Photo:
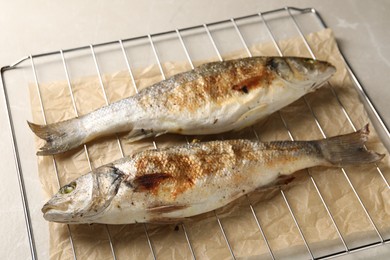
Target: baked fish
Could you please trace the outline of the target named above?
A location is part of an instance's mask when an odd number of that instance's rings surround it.
[[[248,58],[218,62],[207,63],[187,72],[181,73],[144,89],[135,95],[96,110],[88,114],[72,119],[47,125],[38,125],[29,122],[29,126],[36,135],[47,142],[38,150],[37,155],[44,155],[57,154],[70,150],[96,138],[122,132],[129,132],[128,139],[134,141],[147,137],[170,133],[189,135],[215,134],[244,128],[289,104],[322,85],[337,69],[327,62],[305,58],[291,57],[253,57]]]
[[[256,189],[271,185],[280,179],[302,169],[315,166],[330,166],[339,167],[376,162],[385,156],[363,148],[369,133],[367,126],[358,132],[315,141],[287,141],[257,142],[246,140],[230,140],[206,142],[154,150],[147,150],[100,167],[80,177],[64,186],[43,206],[42,211],[46,220],[63,223],[96,223],[119,224],[145,222],[156,223],[179,222],[186,218],[219,208]]]

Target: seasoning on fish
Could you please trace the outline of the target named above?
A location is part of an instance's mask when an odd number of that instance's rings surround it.
[[[291,141],[255,142],[247,140],[232,140],[207,142],[154,150],[147,150],[98,168],[80,177],[64,186],[42,207],[45,220],[64,223],[96,223],[119,224],[143,222],[157,223],[180,222],[186,218],[219,208],[256,189],[269,186],[299,170],[310,167],[321,166],[341,167],[376,162],[385,156],[363,148],[369,133],[368,126],[357,132],[316,141]]]
[[[47,125],[38,125],[29,122],[29,126],[36,135],[47,142],[38,150],[37,155],[46,155],[62,153],[77,147],[96,138],[122,132],[129,132],[128,139],[134,141],[147,137],[156,136],[166,133],[172,133],[190,135],[214,134],[234,130],[239,130],[253,124],[261,119],[298,99],[304,95],[317,89],[336,71],[335,67],[327,62],[305,58],[291,57],[254,57],[248,58],[218,62],[207,63],[187,72],[181,73],[151,86],[130,97],[101,108],[80,117]]]

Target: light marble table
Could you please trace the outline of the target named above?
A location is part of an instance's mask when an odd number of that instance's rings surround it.
[[[387,124],[390,125],[390,111],[387,106],[390,99],[388,80],[390,68],[390,1],[386,0],[369,1],[357,0],[340,1],[336,0],[321,1],[297,0],[287,1],[249,0],[244,1],[230,0],[191,0],[185,1],[175,0],[155,1],[151,0],[137,1],[90,1],[74,1],[15,0],[17,1],[3,1],[0,10],[0,66],[8,65],[20,58],[27,55],[62,49],[159,32],[240,16],[287,6],[316,8],[321,14],[328,26],[333,29],[341,49],[366,89],[369,95]],[[1,237],[0,246],[0,259],[30,259],[30,254],[15,168],[3,97],[0,101],[0,167],[2,171],[0,222]],[[342,259],[388,259],[390,255],[390,246],[387,245],[340,257]]]

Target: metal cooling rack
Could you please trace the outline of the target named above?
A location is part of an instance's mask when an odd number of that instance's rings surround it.
[[[248,44],[272,41],[278,54],[284,56],[277,40],[294,36],[301,38],[312,58],[316,58],[304,35],[327,27],[316,10],[311,8],[305,9],[287,7],[279,9],[242,17],[156,34],[40,54],[28,56],[9,66],[1,68],[1,79],[12,138],[13,148],[24,213],[26,229],[32,259],[43,258],[47,255],[42,246],[37,246],[37,241],[40,237],[35,234],[47,223],[35,224],[40,221],[36,215],[42,218],[35,208],[40,208],[40,200],[31,199],[30,193],[35,192],[29,183],[34,182],[26,173],[31,167],[35,168],[35,159],[31,160],[31,151],[35,149],[30,135],[22,136],[26,117],[17,116],[15,111],[23,107],[28,115],[30,110],[25,105],[28,98],[25,90],[19,90],[12,86],[34,82],[39,96],[43,119],[46,124],[45,110],[40,91],[41,81],[64,79],[64,75],[69,87],[75,116],[79,114],[76,104],[69,71],[70,66],[77,67],[80,75],[94,74],[99,77],[100,85],[106,104],[110,104],[102,76],[107,70],[116,71],[127,68],[136,92],[138,91],[136,81],[133,75],[133,68],[154,64],[158,65],[162,78],[166,78],[162,60],[177,59],[177,52],[183,52],[191,68],[194,68],[193,61],[217,56],[219,60],[223,60],[223,53],[245,48],[248,56],[252,56]],[[380,232],[345,170],[341,168],[342,172],[371,225],[376,237],[374,241],[354,246],[348,245],[314,179],[308,170],[309,177],[337,233],[342,249],[323,254],[314,251],[308,242],[302,229],[303,223],[299,223],[284,191],[280,192],[304,244],[306,252],[303,257],[313,259],[325,259],[389,243],[390,239]],[[389,131],[366,94],[362,86],[346,61],[345,65],[359,93],[362,97],[371,119],[388,150],[390,137]],[[271,259],[275,259],[275,253],[268,241],[262,226],[251,203],[247,197],[251,211]],[[213,212],[232,259],[236,259],[235,253],[226,233],[223,224],[216,211]],[[356,131],[355,125],[332,86],[328,86],[350,126]],[[181,224],[185,239],[193,259],[197,257],[185,224]],[[323,137],[327,137],[318,118],[305,97],[303,99]],[[148,224],[143,224],[144,230],[153,259],[157,258],[148,230]],[[116,260],[116,253],[109,229],[105,224],[105,232],[111,248],[112,258]],[[77,57],[92,58],[93,71],[88,71]],[[223,41],[224,35],[219,33],[227,30],[234,34],[235,41]],[[77,259],[71,230],[68,225],[68,233],[74,259]],[[56,159],[53,155],[53,172],[60,186]],[[279,115],[292,141],[294,136],[280,112]],[[376,170],[388,188],[390,187],[380,168],[376,165]],[[145,48],[149,48],[148,52],[131,51],[141,45]],[[132,55],[141,55],[142,59],[132,64]],[[91,169],[87,144],[83,146]],[[121,141],[117,138],[119,150],[124,157]],[[15,101],[14,95],[25,101]],[[153,144],[156,149],[159,145],[153,140]],[[260,139],[255,130],[252,129],[257,138]],[[262,31],[255,26],[262,26]],[[119,68],[118,60],[122,60]],[[55,69],[57,73],[50,73]],[[19,97],[25,95],[24,99]]]

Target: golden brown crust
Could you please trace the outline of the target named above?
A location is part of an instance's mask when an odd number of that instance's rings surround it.
[[[175,197],[180,194],[193,187],[196,180],[218,172],[218,167],[223,167],[217,157],[213,161],[213,156],[192,155],[166,154],[146,154],[136,162],[137,175],[135,176],[135,180],[141,180],[146,181],[147,185],[142,185],[142,189],[139,191],[148,191],[155,195],[160,191],[168,189],[172,196]]]
[[[136,175],[133,180],[127,180],[130,184],[134,186],[135,191],[147,191],[157,196],[159,192],[167,192],[173,199],[195,186],[197,182],[209,178],[219,177],[229,171],[233,182],[240,182],[240,175],[234,173],[234,168],[237,164],[247,160],[254,160],[258,159],[258,153],[252,148],[253,143],[245,140],[233,140],[225,142],[213,142],[206,144],[193,144],[191,149],[181,148],[177,151],[168,150],[164,151],[158,151],[152,150],[141,153],[135,160]]]
[[[241,183],[245,175],[240,173],[235,169],[242,169],[242,163],[258,165],[259,161],[267,168],[276,168],[280,165],[288,164],[298,160],[303,156],[310,154],[319,156],[317,148],[307,142],[283,142],[259,143],[246,140],[231,140],[229,141],[218,141],[206,143],[198,143],[192,144],[190,148],[186,147],[178,147],[174,149],[156,150],[144,151],[134,158],[134,166],[136,170],[136,174],[132,180],[127,180],[134,188],[135,192],[147,192],[156,196],[162,192],[173,200],[178,196],[202,183],[211,181],[211,178],[219,178],[225,176],[221,180],[226,180],[232,183]]]
[[[134,186],[134,191],[138,192],[141,191],[153,190],[162,182],[166,179],[171,178],[173,177],[170,174],[166,173],[152,173],[154,174],[149,174],[136,176],[133,181]]]
[[[145,95],[140,99],[140,103],[145,107],[152,106],[157,106],[172,111],[179,112],[184,111],[193,112],[207,104],[221,105],[225,102],[229,102],[234,95],[245,94],[257,88],[269,87],[276,74],[266,65],[268,59],[262,58],[253,58],[247,59],[228,61],[206,64],[198,68],[186,73],[176,75],[172,79],[175,83],[173,87],[169,82],[159,83],[151,87],[158,89],[172,87],[159,97],[159,101],[154,100],[152,105],[149,95]]]

